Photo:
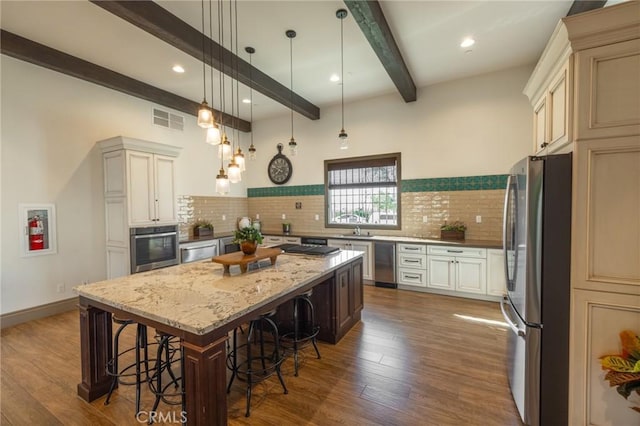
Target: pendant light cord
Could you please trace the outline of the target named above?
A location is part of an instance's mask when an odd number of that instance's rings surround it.
[[[211,42],[210,45],[210,51],[209,49],[211,60],[210,68],[211,88],[211,106],[212,114],[213,116],[214,100],[214,82],[213,59],[213,42]],[[210,37],[213,41],[213,34],[212,13],[212,4],[211,0],[209,0],[209,23]],[[215,125],[215,118],[214,121],[214,127]]]
[[[231,6],[231,1],[229,6],[229,10],[230,30],[229,28],[230,36],[230,51],[233,53],[234,40],[233,31],[234,30],[233,25],[233,10]],[[231,112],[233,119],[235,125],[235,100],[234,89],[233,78],[232,76],[231,87]],[[232,150],[232,158],[233,156],[233,147],[236,143],[232,141],[231,152]],[[231,66],[234,67],[233,57]],[[232,130],[233,133],[233,127]]]
[[[220,88],[219,88],[221,100],[222,116],[226,111],[225,89],[224,58],[224,28],[223,5],[221,0],[218,0],[218,21],[219,25],[218,29],[219,33],[219,48],[221,64],[220,73]],[[221,121],[221,136],[222,138],[220,142],[221,146],[224,141],[224,136],[226,136],[226,127],[224,124],[224,117]],[[221,153],[220,157],[221,169],[224,169],[224,157]]]
[[[204,5],[204,0],[201,0],[202,30],[202,56],[203,78],[203,97],[205,103],[206,101],[206,79],[205,56],[205,28]]]
[[[253,104],[252,83],[252,69],[253,71],[252,62],[252,53],[249,53],[250,75],[250,112],[251,134],[250,136],[251,140],[251,146],[253,146]]]
[[[293,54],[292,45],[293,37],[290,37],[290,100],[291,122],[291,140],[294,140],[294,133],[293,112],[293,108],[292,110],[293,104],[292,100],[293,96]]]
[[[238,64],[239,59],[238,54],[238,0],[234,0],[235,16],[235,63],[236,97],[236,101],[238,117],[236,119],[236,124],[234,132],[237,146],[237,149],[240,149],[240,137],[239,124],[238,122],[240,114],[239,89],[239,84],[238,79],[239,75]],[[235,155],[233,151],[231,155]]]
[[[341,103],[342,109],[341,107],[342,125],[342,131],[344,131],[344,57],[343,50],[344,52],[343,32],[343,28],[344,18],[340,19],[341,23],[341,81]]]

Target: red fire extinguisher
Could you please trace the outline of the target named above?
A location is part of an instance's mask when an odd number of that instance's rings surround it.
[[[35,215],[28,223],[29,233],[29,250],[40,250],[44,249],[44,230],[43,223],[39,216]]]

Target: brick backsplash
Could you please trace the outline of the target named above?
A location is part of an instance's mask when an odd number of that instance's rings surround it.
[[[237,218],[248,215],[248,199],[244,197],[219,197],[199,196],[183,195],[178,197],[178,215],[180,238],[183,239],[193,236],[193,224],[198,220],[205,220],[211,222],[214,227],[214,236],[231,232],[235,230]],[[225,220],[222,219],[224,214]]]
[[[415,192],[402,192],[402,229],[390,231],[374,230],[375,235],[400,235],[427,238],[439,238],[441,225],[445,222],[462,221],[467,225],[466,239],[498,241],[502,239],[502,222],[504,190],[500,189],[486,190]],[[249,197],[248,202],[248,214],[254,218],[259,214],[262,224],[262,228],[265,233],[281,233],[282,214],[286,214],[286,220],[292,223],[292,233],[307,233],[323,235],[329,235],[351,230],[351,227],[339,228],[324,228],[324,196],[312,195],[308,196]],[[482,216],[482,223],[475,223],[476,215]],[[296,202],[303,204],[301,209],[295,209]],[[427,223],[423,222],[423,216],[427,216]],[[318,214],[318,220],[314,219]]]
[[[292,224],[292,233],[327,235],[338,234],[351,231],[351,227],[339,228],[324,228],[324,195],[293,196],[241,197],[211,197],[183,195],[178,198],[178,213],[180,237],[187,238],[193,236],[192,225],[199,219],[210,221],[214,226],[214,235],[232,232],[235,228],[238,217],[247,216],[254,218],[259,215],[264,233],[282,233],[282,214],[286,214],[286,220]],[[474,240],[487,240],[498,241],[502,239],[502,223],[504,190],[500,189],[487,190],[410,192],[402,192],[402,230],[376,230],[372,232],[378,235],[398,235],[428,238],[439,238],[441,225],[445,222],[462,221],[467,225],[466,238]],[[482,216],[482,223],[475,223],[476,215]],[[301,203],[301,209],[296,209],[296,202]],[[422,221],[425,215],[428,222]],[[222,215],[226,216],[226,220],[222,220]]]

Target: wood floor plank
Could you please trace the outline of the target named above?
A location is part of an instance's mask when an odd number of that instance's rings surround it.
[[[311,346],[302,351],[299,377],[293,376],[293,359],[287,358],[281,368],[290,394],[284,395],[278,379],[274,377],[253,387],[251,418],[244,418],[246,400],[244,383],[236,380],[228,397],[229,425],[236,425],[444,425],[520,426],[521,422],[509,391],[505,365],[506,327],[465,318],[501,321],[501,314],[497,303],[365,286],[365,305],[361,321],[336,345],[319,343],[322,359],[317,359]],[[113,395],[111,404],[104,406],[104,396],[89,404],[76,397],[76,385],[80,381],[79,332],[78,313],[74,311],[1,330],[1,358],[0,419],[3,425],[45,424],[108,425],[138,425],[134,415],[135,390],[133,386],[120,386]],[[133,346],[135,337],[133,327],[122,334],[122,347]],[[142,396],[142,410],[149,410],[154,397],[145,386]],[[160,405],[159,411],[179,417],[179,407]]]

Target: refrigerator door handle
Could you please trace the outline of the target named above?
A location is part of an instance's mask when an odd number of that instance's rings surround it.
[[[504,318],[506,322],[511,329],[517,336],[525,338],[526,334],[525,330],[521,329],[520,330],[517,326],[511,319],[507,314],[505,308],[505,302],[509,304],[507,297],[508,296],[503,296],[503,297],[500,302],[500,307]]]

